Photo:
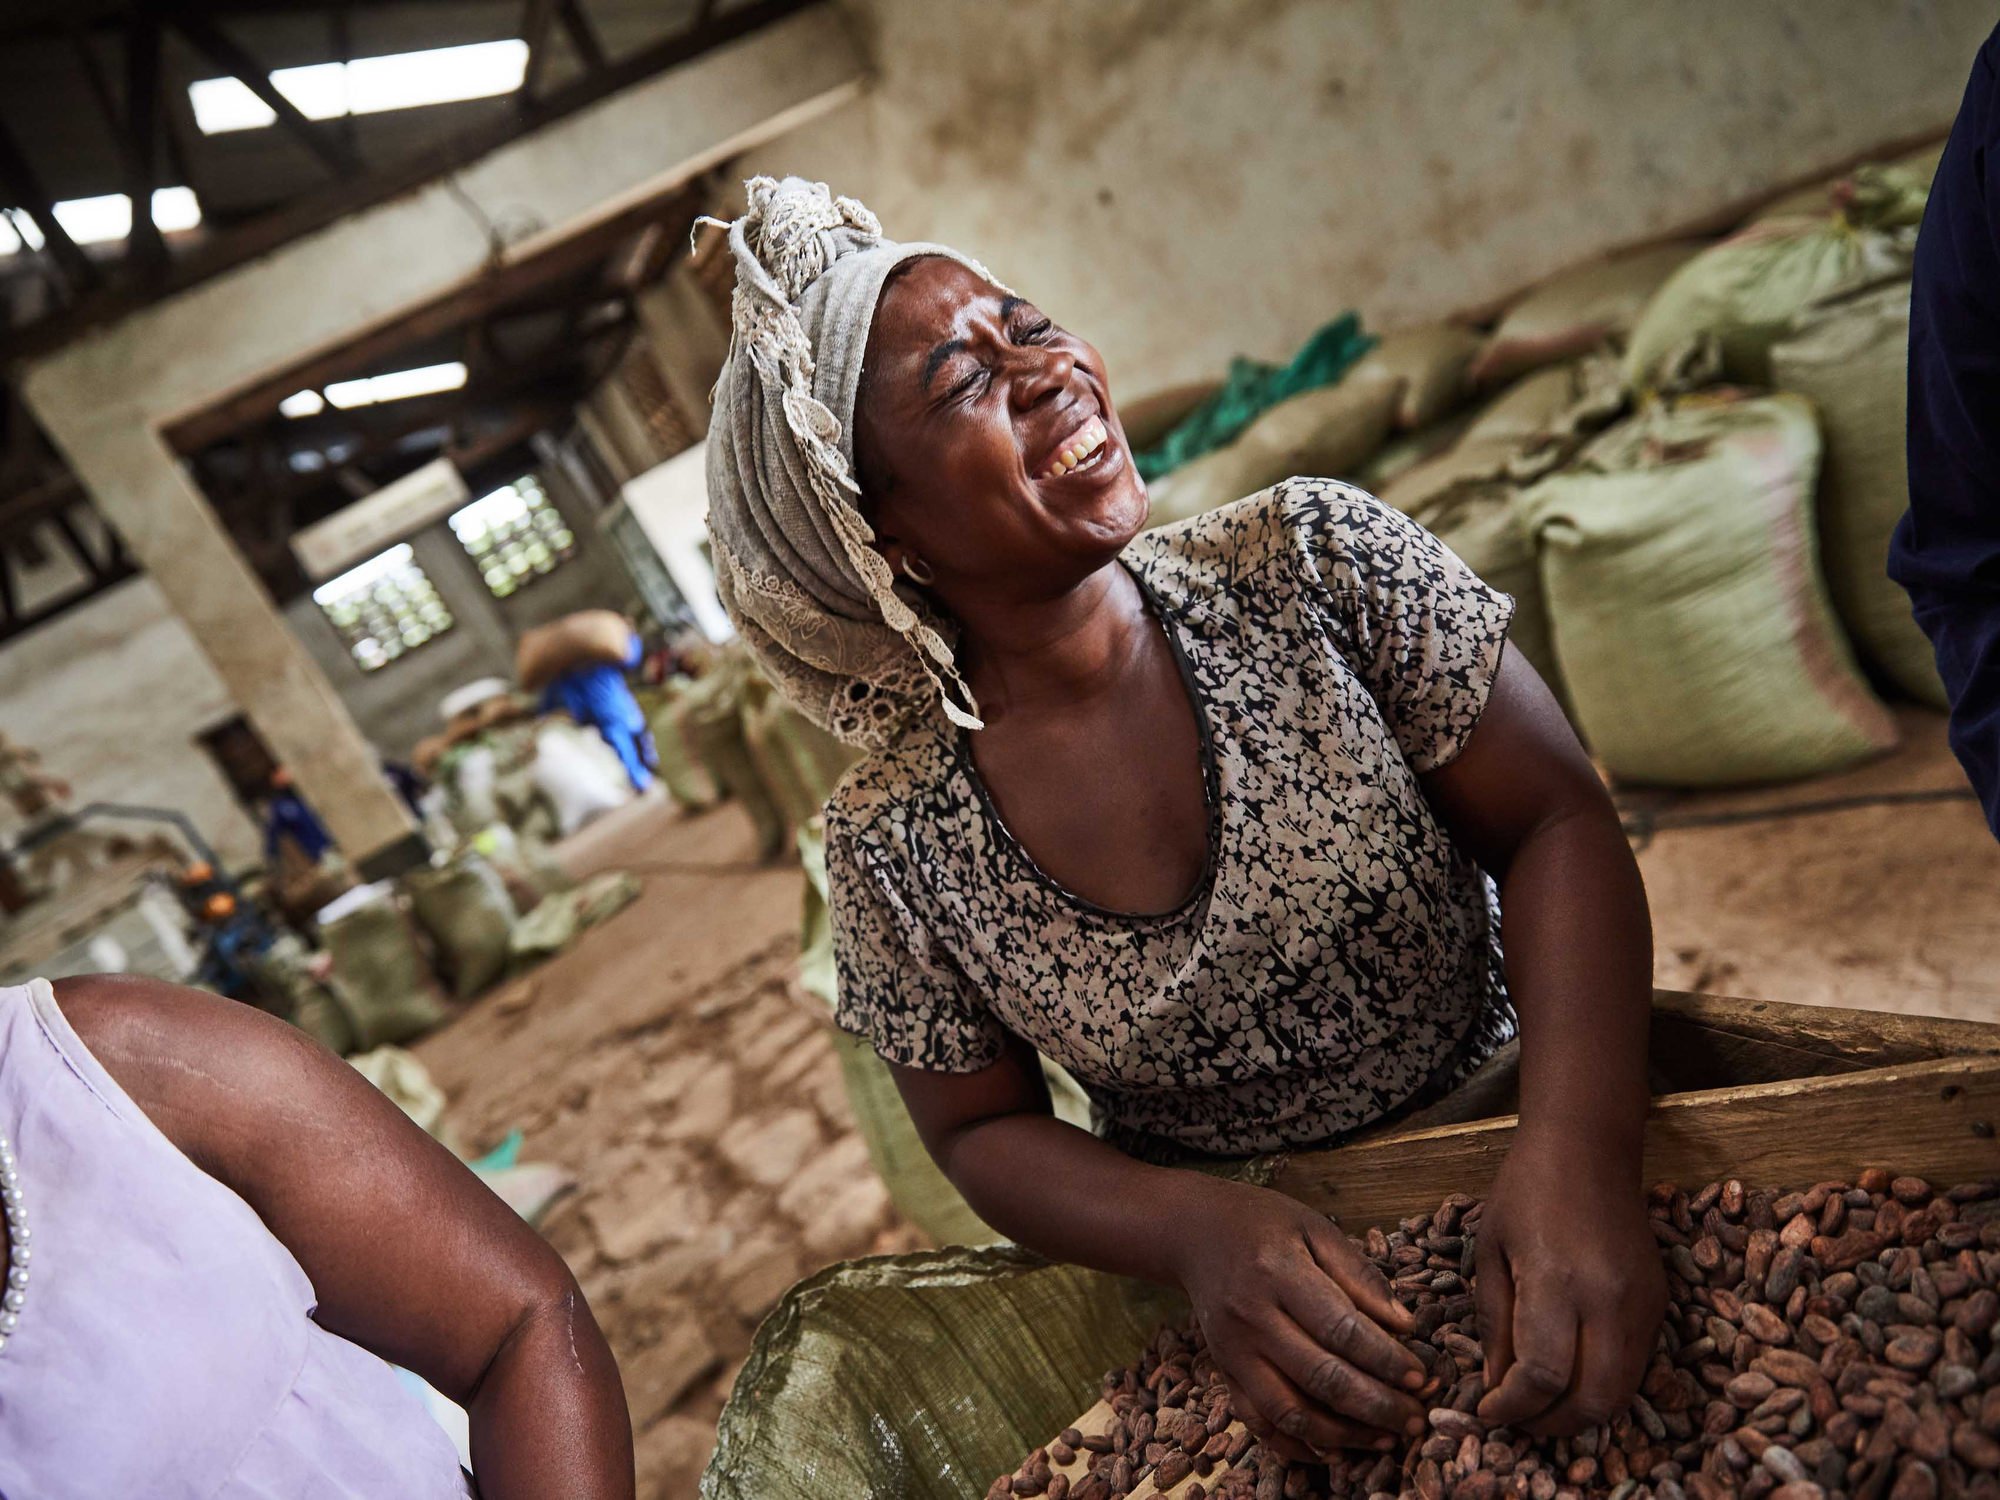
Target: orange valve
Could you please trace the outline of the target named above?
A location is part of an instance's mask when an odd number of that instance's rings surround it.
[[[226,892],[217,892],[209,897],[203,907],[203,915],[213,921],[222,921],[233,915],[236,910],[236,901],[234,896]]]

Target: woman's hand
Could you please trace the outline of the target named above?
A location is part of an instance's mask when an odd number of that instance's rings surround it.
[[[1539,1436],[1568,1435],[1603,1422],[1624,1410],[1637,1389],[1658,1337],[1667,1297],[1664,1270],[1647,1222],[1646,1201],[1625,1167],[1595,1161],[1566,1142],[1517,1139],[1486,1202],[1477,1230],[1477,1300],[1486,1360],[1486,1392],[1476,1414],[1493,1425],[1514,1425]]]
[[[1423,1430],[1424,1414],[1411,1392],[1422,1384],[1426,1371],[1394,1335],[1409,1333],[1413,1319],[1361,1251],[1332,1221],[1273,1191],[1203,1178],[1197,1210],[1174,1215],[1173,1269],[1194,1307],[1209,1349],[1229,1383],[1236,1412],[1254,1433],[1291,1459],[1307,1460],[1349,1447],[1393,1448]]]

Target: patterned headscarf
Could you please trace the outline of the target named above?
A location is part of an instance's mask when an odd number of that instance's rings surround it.
[[[978,263],[944,246],[886,241],[874,216],[854,199],[833,197],[824,184],[759,177],[748,181],[748,211],[727,227],[736,270],[730,352],[715,392],[707,449],[708,523],[721,602],[771,680],[802,712],[849,744],[876,749],[934,695],[953,723],[978,729],[977,705],[958,670],[946,625],[914,590],[902,592],[858,507],[853,431],[855,402],[872,319],[887,276],[901,262],[927,254],[950,257],[990,280]]]

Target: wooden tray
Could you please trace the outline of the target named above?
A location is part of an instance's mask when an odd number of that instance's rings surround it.
[[[1656,994],[1651,1043],[1654,1076],[1668,1091],[1657,1093],[1645,1130],[1646,1181],[1673,1180],[1692,1187],[1734,1175],[1759,1188],[1801,1188],[1880,1164],[1942,1185],[2000,1175],[2000,1025],[1662,991]],[[1510,1049],[1449,1099],[1389,1129],[1335,1149],[1298,1153],[1283,1161],[1269,1185],[1337,1217],[1350,1235],[1433,1210],[1452,1191],[1482,1196],[1489,1188],[1518,1125],[1517,1103],[1517,1059]],[[1102,1401],[1072,1424],[1085,1434],[1108,1431],[1115,1417]],[[1055,1470],[1081,1480],[1089,1454]],[[1133,1500],[1161,1495],[1149,1477],[1132,1491]],[[1228,1465],[1217,1464],[1202,1482],[1211,1490]],[[1197,1480],[1193,1476],[1165,1494],[1172,1500]]]

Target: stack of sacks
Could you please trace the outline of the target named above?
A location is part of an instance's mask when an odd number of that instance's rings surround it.
[[[1488,584],[1517,600],[1509,642],[1561,698],[1563,692],[1532,538],[1519,516],[1516,500],[1522,485],[1557,466],[1586,435],[1618,415],[1625,399],[1611,361],[1596,357],[1546,369],[1522,378],[1471,420],[1450,447],[1405,469],[1381,485],[1379,497],[1437,535]]]
[[[1360,464],[1381,445],[1389,430],[1401,392],[1399,386],[1380,380],[1357,380],[1359,367],[1338,383],[1305,392],[1269,408],[1228,445],[1197,458],[1149,485],[1151,526],[1184,520],[1257,492],[1294,475],[1337,476]]]
[[[1564,272],[1536,287],[1508,309],[1468,372],[1475,385],[1483,389],[1538,368],[1573,359],[1609,345],[1623,347],[1661,286],[1704,248],[1700,242],[1678,241],[1622,252]]]
[[[1915,622],[1908,596],[1885,572],[1891,536],[1909,501],[1905,443],[1910,286],[1899,280],[1817,308],[1797,319],[1794,332],[1772,350],[1773,373],[1780,388],[1806,396],[1818,411],[1826,449],[1819,499],[1822,556],[1834,605],[1865,664],[1892,687],[1919,702],[1941,709],[1949,707],[1930,643]]]
[[[1781,218],[1821,218],[1843,212],[1843,205],[1857,193],[1857,173],[1845,172],[1791,191],[1767,203],[1752,216],[1751,222]],[[1912,219],[1919,218],[1944,147],[1942,141],[1877,166],[1877,172],[1887,169],[1889,186],[1911,199]]]
[[[1814,500],[1821,444],[1812,408],[1802,397],[1717,390],[1654,403],[1591,442],[1568,469],[1542,480],[1519,497],[1519,514],[1535,539],[1555,650],[1575,721],[1599,759],[1620,779],[1686,786],[1775,781],[1835,770],[1894,745],[1896,726],[1862,678],[1830,606],[1818,561]]]
[[[769,690],[744,650],[724,652],[710,670],[682,692],[663,719],[661,727],[680,733],[691,756],[704,768],[720,796],[738,801],[752,821],[760,859],[776,859],[787,848],[787,822],[752,755],[745,729],[744,710]]]
[[[1710,336],[1719,344],[1726,379],[1766,387],[1772,380],[1770,348],[1788,334],[1799,317],[1814,306],[1888,280],[1907,278],[1924,196],[1909,170],[1895,167],[1858,168],[1836,214],[1761,220],[1695,256],[1670,277],[1651,301],[1633,331],[1625,359],[1626,380],[1636,388],[1648,387],[1687,341]]]

